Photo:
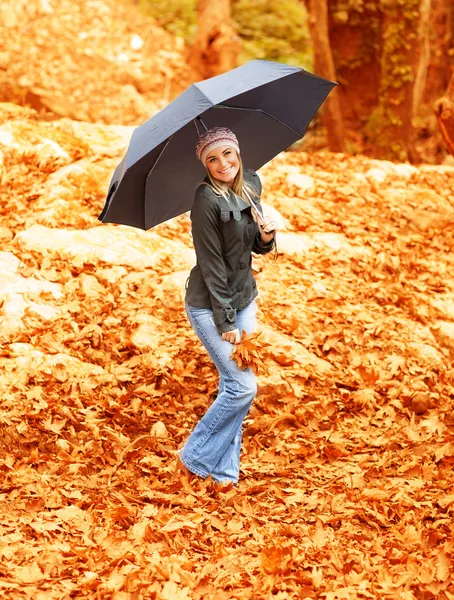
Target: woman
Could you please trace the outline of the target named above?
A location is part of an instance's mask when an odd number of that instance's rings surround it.
[[[262,220],[260,202],[261,184],[256,172],[243,169],[238,141],[234,133],[226,128],[214,128],[203,133],[197,143],[196,154],[207,169],[207,176],[197,189],[191,213],[192,233],[197,260],[187,282],[185,304],[190,323],[219,371],[219,391],[216,399],[196,427],[179,454],[177,470],[188,476],[195,474],[203,478],[210,476],[218,483],[238,483],[240,450],[242,437],[242,423],[256,394],[257,387],[254,374],[250,369],[240,370],[235,361],[231,360],[232,345],[240,342],[242,330],[252,334],[255,324],[257,290],[251,267],[251,252],[266,254],[274,248],[276,224],[268,218]]]

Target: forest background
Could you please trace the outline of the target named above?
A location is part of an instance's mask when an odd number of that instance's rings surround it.
[[[0,54],[0,97],[53,114],[100,122],[137,125],[174,98],[191,82],[216,75],[254,58],[276,60],[303,67],[339,83],[321,110],[323,128],[318,116],[304,141],[304,148],[315,150],[325,148],[335,152],[360,153],[392,160],[440,164],[454,150],[454,83],[451,79],[454,60],[454,2],[442,0],[222,0],[117,0],[117,9],[125,14],[125,23],[134,23],[135,39],[130,47],[116,22],[101,36],[94,31],[81,33],[73,23],[73,37],[64,41],[56,21],[50,33],[60,39],[53,52],[64,59],[50,69],[45,66],[50,51],[36,30],[39,52],[30,52],[23,44],[21,34],[12,38]],[[79,64],[85,66],[87,75],[97,69],[106,90],[122,87],[100,106],[94,82],[73,76],[71,62],[78,55]],[[17,17],[6,0],[1,9],[6,34],[14,32]],[[68,85],[81,88],[68,97],[67,88],[59,93],[63,80]],[[44,12],[53,10],[51,0],[41,0],[38,4]],[[39,27],[39,12],[27,29]],[[155,27],[150,25],[150,17],[155,18]],[[163,30],[170,32],[164,41]],[[85,92],[91,93],[90,103]]]
[[[139,6],[175,35],[182,37],[189,48],[189,61],[205,76],[212,76],[255,58],[281,61],[308,69],[338,82],[341,86],[331,96],[323,113],[328,139],[324,141],[332,151],[365,152],[379,157],[416,162],[437,162],[442,160],[446,152],[435,131],[439,117],[441,133],[452,150],[442,118],[452,127],[452,105],[446,106],[446,100],[435,103],[448,90],[454,58],[454,3],[435,0],[364,1],[359,0],[223,0],[213,3],[201,0],[136,0]]]

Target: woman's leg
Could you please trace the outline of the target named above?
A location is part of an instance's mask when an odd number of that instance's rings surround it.
[[[222,379],[218,396],[193,431],[180,454],[181,461],[190,471],[204,478],[210,475],[217,481],[237,481],[239,472],[239,454],[241,443],[241,432],[242,422],[256,394],[256,378],[250,369],[241,370],[230,357],[233,347],[232,343],[223,340],[214,323],[212,309],[186,308],[192,326],[214,362]],[[255,320],[255,302],[252,303],[237,315],[238,328],[246,330],[248,334],[253,331]]]
[[[232,481],[236,483],[239,479],[240,467],[240,454],[242,442],[242,424],[239,429],[239,430],[214,468],[211,475],[214,480],[218,482],[223,482]]]
[[[228,447],[211,474],[216,481],[232,480],[236,482],[238,481],[240,469],[240,455],[242,443],[242,423],[236,435]],[[249,334],[254,332],[256,323],[256,305],[254,301],[243,310],[237,313],[237,321],[239,332],[245,331]]]

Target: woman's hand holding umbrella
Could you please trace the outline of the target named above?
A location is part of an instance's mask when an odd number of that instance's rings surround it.
[[[259,221],[258,224],[259,229],[262,241],[265,244],[269,243],[275,236],[278,229],[277,223],[270,217],[265,216],[264,219]]]

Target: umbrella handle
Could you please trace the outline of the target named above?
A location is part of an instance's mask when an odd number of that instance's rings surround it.
[[[265,221],[264,217],[261,211],[258,206],[252,199],[247,190],[244,186],[243,188],[245,193],[250,202],[251,206],[255,209],[257,215],[260,220],[260,224],[263,224]],[[267,230],[263,229],[264,233],[268,234],[268,235],[276,231],[275,229]]]
[[[262,224],[264,221],[264,217],[261,208],[260,209],[252,199],[246,188],[246,187],[243,186],[243,190],[247,197],[249,201],[251,206],[255,211],[257,215],[261,222]]]

